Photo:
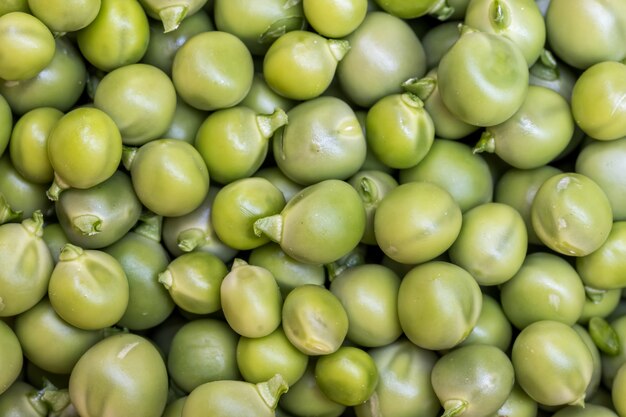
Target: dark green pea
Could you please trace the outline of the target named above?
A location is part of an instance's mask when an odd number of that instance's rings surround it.
[[[552,417],[619,417],[613,410],[604,406],[592,404],[585,404],[584,408],[576,406],[568,406],[561,409],[552,415]]]
[[[478,155],[473,154],[470,147],[462,143],[449,140],[436,139],[428,153],[420,163],[414,167],[399,171],[399,180],[400,184],[417,181],[424,181],[432,183],[447,191],[458,205],[462,213],[478,205],[492,200],[493,192],[493,177],[486,161]]]
[[[51,254],[55,264],[58,262],[59,256],[62,249],[65,244],[70,242],[69,241],[61,225],[58,222],[46,224],[43,229],[43,233],[42,237],[48,248]]]
[[[279,402],[280,408],[290,413],[295,417],[337,417],[341,416],[347,407],[329,399],[320,389],[316,381],[314,370],[315,368],[315,362],[310,360],[307,369],[303,375],[296,383],[289,387],[289,390],[281,397]]]
[[[0,64],[0,78],[9,81],[19,81],[29,79],[35,76],[52,61],[55,51],[54,37],[46,25],[32,14],[16,11],[0,16],[0,55],[4,58]]]
[[[176,31],[185,20],[194,15],[204,7],[208,0],[185,0],[173,4],[169,1],[165,0],[140,0],[140,2],[146,12],[147,15],[155,19],[159,19],[162,23],[162,31],[165,33]]]
[[[0,368],[0,397],[18,378],[22,370],[23,364],[23,353],[21,344],[17,336],[9,325],[1,321],[0,322],[0,354],[2,358],[2,364]]]
[[[613,219],[616,221],[626,220],[626,197],[622,191],[626,185],[624,178],[619,174],[625,166],[624,159],[626,155],[626,137],[610,141],[590,141],[583,146],[576,157],[575,167],[575,171],[590,178],[600,186],[608,198],[610,202],[613,214]]]
[[[600,290],[586,286],[585,289],[587,296],[584,303],[582,313],[577,323],[586,324],[593,317],[599,317],[606,318],[614,311],[615,311],[621,299],[621,288],[619,288],[608,290]],[[577,270],[580,276],[580,271]]]
[[[614,332],[617,334],[619,349],[618,353],[611,356],[601,351],[602,371],[602,383],[607,389],[612,389],[615,377],[619,368],[626,362],[626,316],[622,315],[616,318],[610,319],[609,323]]]
[[[18,11],[29,13],[28,0],[7,0],[0,5],[0,16],[11,12]]]
[[[166,407],[163,413],[162,417],[181,417],[184,404],[188,396],[184,396],[177,399],[169,403]]]
[[[334,0],[303,0],[302,4],[307,21],[313,28],[317,32],[324,36],[335,38],[345,37],[355,30],[362,22],[366,17],[368,2],[367,0],[352,0],[345,2],[338,2]]]
[[[529,84],[550,88],[558,93],[569,102],[571,101],[572,91],[574,85],[577,78],[573,69],[555,57],[550,50],[544,49],[535,63],[529,68]]]
[[[252,250],[249,255],[248,263],[262,267],[270,271],[274,277],[281,291],[283,298],[293,289],[305,284],[324,285],[326,277],[324,267],[320,265],[309,264],[298,261],[294,259],[285,253],[277,243],[270,242]]]
[[[11,161],[18,172],[27,180],[35,183],[48,184],[53,180],[54,173],[49,161],[47,153],[47,138],[56,123],[64,114],[59,110],[51,107],[40,107],[26,113],[17,120],[10,135],[9,149]]]
[[[104,335],[101,330],[83,330],[70,325],[58,316],[48,299],[44,298],[39,303],[17,317],[15,323],[15,332],[20,342],[26,358],[40,368],[46,371],[59,374],[69,374],[79,359],[89,348],[102,339]]]
[[[289,201],[292,197],[301,191],[305,187],[302,185],[297,183],[289,178],[276,166],[267,166],[258,170],[255,174],[255,176],[264,178],[268,180],[278,188],[283,194],[285,201]]]
[[[585,291],[582,282],[575,269],[564,259],[554,254],[547,252],[538,252],[527,255],[517,274],[501,286],[501,302],[503,310],[513,325],[521,329],[536,321],[545,320],[557,321],[571,325],[577,322],[581,314],[585,299]]]
[[[593,366],[593,371],[591,379],[585,391],[585,401],[593,396],[599,388],[601,381],[602,366],[601,359],[601,352],[594,341],[594,340],[590,333],[585,328],[578,324],[571,326],[579,335],[591,353]]]
[[[530,85],[525,98],[519,109],[509,118],[500,124],[486,128],[477,144],[474,148],[474,152],[493,152],[511,166],[521,169],[531,169],[543,166],[553,161],[566,149],[574,134],[574,120],[571,113],[569,103],[555,91],[545,87]]]
[[[374,11],[367,14],[361,25],[346,38],[350,44],[351,49],[339,63],[337,70],[337,77],[342,88],[350,99],[358,106],[369,107],[378,100],[387,95],[401,92],[400,83],[411,77],[422,77],[426,70],[426,58],[423,47],[419,39],[406,22],[401,19],[390,14],[378,11]]]
[[[57,374],[46,371],[38,367],[29,361],[26,360],[24,372],[25,381],[37,388],[42,388],[49,383],[53,384],[56,387],[64,389],[68,387],[70,374]]]
[[[113,244],[103,249],[118,261],[124,270],[129,284],[129,299],[127,308],[117,325],[134,330],[141,330],[151,328],[163,322],[173,310],[175,305],[173,300],[168,291],[158,282],[158,274],[167,268],[170,258],[167,252],[160,242],[160,230],[158,225],[153,228],[157,230],[146,231],[150,228],[142,224]]]
[[[345,255],[357,246],[364,233],[366,221],[365,209],[357,191],[346,182],[334,179],[329,179],[306,187],[289,201],[279,214],[262,217],[254,222],[254,233],[262,237],[267,236],[279,244],[286,254],[301,262],[315,264],[325,264],[333,262]]]
[[[487,344],[497,347],[506,353],[512,341],[512,327],[505,314],[499,302],[489,295],[483,294],[481,311],[477,322],[465,340],[458,345],[463,346],[473,344]]]
[[[310,358],[292,345],[282,329],[279,327],[267,336],[255,338],[241,337],[237,345],[237,364],[242,376],[247,382],[258,383],[266,380],[279,373],[290,387],[294,384],[303,376]]]
[[[271,272],[260,266],[250,265],[242,259],[236,258],[230,271],[222,281],[220,289],[220,296],[223,312],[226,320],[232,329],[242,336],[247,337],[263,337],[269,335],[280,325],[281,317],[282,298],[278,285]]]
[[[0,92],[10,105],[13,112],[20,115],[39,107],[52,107],[64,112],[69,111],[78,101],[85,89],[87,77],[86,66],[79,52],[68,39],[61,37],[55,39],[55,52],[51,62],[33,77],[19,82],[0,81]]]
[[[526,394],[524,390],[516,383],[515,383],[508,397],[500,408],[493,414],[488,417],[537,417],[538,406],[536,402]]]
[[[211,222],[218,237],[229,247],[240,250],[254,249],[268,242],[269,238],[256,233],[255,227],[257,221],[268,216],[278,215],[285,205],[285,200],[280,190],[267,180],[259,177],[249,177],[234,181],[224,186],[217,194],[213,203]]]
[[[131,146],[139,146],[163,135],[173,120],[177,97],[173,83],[166,73],[154,66],[140,63],[123,66],[110,71],[100,80],[93,99],[95,107],[107,113],[114,121],[118,127],[122,136],[123,144]]]
[[[398,295],[398,312],[401,326],[406,336],[415,344],[425,349],[436,350],[448,349],[455,346],[466,339],[477,322],[482,308],[482,296],[480,288],[472,276],[462,268],[450,263],[439,261],[432,261],[416,266],[405,275],[401,283]],[[419,317],[429,317],[429,320],[418,320]]]
[[[349,324],[347,338],[354,343],[361,346],[372,347],[383,346],[393,342],[401,335],[402,331],[397,313],[397,302],[400,279],[391,269],[377,264],[363,264],[346,269],[331,281],[330,290],[341,302],[348,316]]]
[[[512,390],[515,381],[513,366],[508,356],[497,347],[488,345],[470,345],[455,349],[447,353],[437,360],[432,370],[431,377],[433,388],[444,409],[444,416],[451,416],[458,415],[470,417],[475,417],[488,415],[497,411],[507,399]]]
[[[197,131],[208,115],[208,112],[199,110],[189,105],[179,96],[177,96],[176,106],[173,118],[168,128],[163,135],[163,137],[181,140],[193,144]]]
[[[494,201],[500,203],[507,204],[516,209],[521,215],[524,220],[527,232],[529,243],[536,244],[542,244],[532,226],[531,217],[531,205],[540,186],[549,178],[563,171],[550,165],[546,165],[533,169],[523,170],[511,168],[504,173],[495,184]]]
[[[148,19],[140,3],[136,0],[102,0],[100,9],[95,19],[87,26],[77,32],[77,40],[78,46],[84,58],[98,69],[107,72],[122,66],[139,62],[147,50],[150,33]]]
[[[415,264],[431,260],[448,250],[461,231],[462,214],[459,206],[448,192],[436,185],[421,181],[404,183],[393,189],[383,198],[378,207],[374,219],[374,228],[376,240],[381,250],[388,256],[398,262],[409,264]]]
[[[236,359],[236,348],[238,340],[238,336],[225,322],[213,319],[196,319],[182,326],[177,332],[172,340],[167,366],[170,376],[177,385],[186,392],[190,392],[195,388],[207,382],[226,379],[238,379],[239,375]]]
[[[56,214],[58,220],[70,242],[87,249],[99,249],[114,243],[123,237],[138,221],[143,207],[134,192],[131,180],[127,173],[118,170],[108,179],[95,186],[84,189],[71,188],[63,192],[55,203]]]
[[[14,316],[28,310],[36,304],[45,296],[54,265],[53,259],[47,246],[42,238],[43,230],[43,218],[41,213],[36,211],[31,218],[26,219],[19,223],[7,223],[0,226],[0,264],[4,265],[0,272],[0,316],[5,317]]]
[[[409,93],[387,95],[376,102],[367,112],[366,125],[366,137],[369,148],[380,161],[393,168],[401,169],[415,166],[424,158],[430,149],[435,137],[435,131],[433,121],[428,113],[424,108],[424,103],[415,95]]]
[[[253,110],[242,105],[219,110],[210,114],[200,126],[195,137],[194,146],[202,156],[208,168],[211,179],[222,184],[227,184],[236,180],[249,177],[256,172],[265,160],[269,149],[269,141],[276,130],[288,122],[287,114],[281,109],[277,109],[271,114],[258,114]]]
[[[48,295],[53,308],[59,316],[70,324],[81,329],[89,330],[100,329],[111,326],[118,322],[123,315],[127,307],[129,298],[129,284],[122,266],[114,257],[100,250],[86,250],[68,243],[63,248],[49,280]]]
[[[49,184],[34,183],[22,176],[11,162],[9,154],[5,153],[0,159],[0,193],[3,199],[2,203],[3,209],[8,210],[3,216],[5,220],[19,220],[31,217],[35,211],[39,210],[47,217],[52,214],[54,205],[46,196],[46,190]]]
[[[591,179],[581,174],[573,173],[562,173],[550,177],[541,185],[536,194],[531,207],[531,219],[532,225],[540,240],[551,249],[562,254],[572,256],[585,256],[597,250],[607,239],[612,227],[612,212],[609,200],[600,186]]]
[[[182,312],[176,310],[161,323],[147,332],[148,337],[152,340],[162,353],[163,353],[164,357],[168,357],[171,347],[172,340],[179,329],[191,320],[183,317]]]
[[[626,402],[624,399],[623,393],[626,388],[626,366],[622,365],[618,370],[615,379],[611,393],[612,400],[616,410],[619,415],[624,415],[626,412]]]
[[[294,107],[287,113],[289,121],[287,125],[277,130],[273,137],[273,153],[276,163],[286,176],[303,185],[310,185],[328,179],[346,179],[357,172],[365,160],[367,144],[362,129],[352,108],[344,101],[335,97],[323,96],[303,102]]]
[[[585,285],[600,289],[616,289],[626,287],[626,281],[623,279],[626,271],[626,262],[622,254],[626,251],[626,221],[614,222],[606,240],[598,249],[584,256],[576,257],[576,269]]]
[[[306,284],[292,290],[285,298],[282,310],[282,327],[291,343],[300,351],[310,356],[325,355],[337,351],[346,337],[348,329],[348,316],[339,299],[329,290],[321,286],[310,284]],[[324,323],[323,327],[320,323]]]
[[[113,415],[123,415],[132,409],[132,415],[140,417],[160,416],[165,408],[168,388],[168,377],[166,367],[158,351],[149,340],[131,333],[121,333],[106,338],[90,348],[79,360],[72,372],[69,384],[70,397],[79,414],[87,416],[108,414]],[[125,382],[120,385],[120,380]]]
[[[343,346],[333,353],[319,357],[315,365],[315,377],[320,390],[331,400],[347,406],[354,406],[362,404],[371,397],[378,383],[378,371],[375,363],[369,354],[360,348],[349,346]]]
[[[210,253],[216,256],[225,262],[231,260],[235,255],[237,251],[226,245],[218,238],[211,221],[212,206],[216,195],[221,188],[217,186],[212,185],[209,189],[207,196],[200,206],[186,215],[173,217],[167,217],[163,218],[162,237],[165,246],[172,255],[176,257],[188,252],[195,251],[201,251]]]
[[[288,386],[280,374],[276,374],[269,380],[255,384],[242,381],[226,380],[209,382],[198,387],[192,391],[185,402],[183,409],[182,417],[201,417],[206,415],[208,409],[213,417],[229,417],[233,416],[246,417],[269,417],[275,415],[274,411],[282,394],[288,390]]]
[[[162,273],[158,274],[158,280],[167,289],[175,304],[187,312],[198,314],[207,314],[217,311],[221,308],[220,293],[220,288],[222,281],[228,272],[226,265],[216,256],[207,252],[197,251],[183,254],[173,259]]]
[[[28,5],[32,14],[42,21],[52,32],[60,34],[77,31],[83,28],[92,22],[96,17],[100,9],[101,4],[101,0],[68,0],[50,2],[45,0],[28,0]]]
[[[589,350],[577,332],[569,325],[559,322],[548,320],[534,322],[522,330],[513,343],[511,358],[514,368],[517,381],[527,394],[541,405],[554,406],[570,404],[575,405],[583,405],[585,391],[591,380],[593,372],[593,360]]]
[[[259,114],[270,114],[280,108],[285,111],[288,111],[297,103],[292,100],[280,95],[270,88],[261,72],[255,72],[251,87],[247,95],[240,103],[242,105],[250,108]]]

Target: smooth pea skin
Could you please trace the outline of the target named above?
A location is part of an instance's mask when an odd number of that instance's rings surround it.
[[[213,110],[234,106],[245,98],[251,86],[254,73],[252,58],[250,53],[242,41],[230,33],[219,31],[206,31],[191,38],[176,52],[172,67],[172,79],[177,92],[188,104],[201,110]]]
[[[55,44],[53,35],[43,22],[32,15],[27,13],[16,11],[0,16],[0,78],[9,81],[17,81],[32,78],[49,64],[53,58],[55,50]]]
[[[164,216],[181,216],[189,213],[197,208],[204,201],[209,189],[209,174],[206,166],[201,156],[193,146],[186,142],[173,139],[157,139],[143,145],[129,153],[135,152],[130,158],[129,167],[134,190],[142,204],[156,214]]]
[[[189,105],[177,95],[177,101],[173,119],[163,136],[168,138],[182,140],[191,144],[193,144],[197,131],[209,113],[199,110]]]
[[[433,184],[425,182],[408,182],[393,189],[385,196],[378,206],[374,220],[374,226],[376,241],[383,252],[395,261],[408,264],[415,264],[430,260],[440,255],[450,248],[461,229],[462,217],[461,210],[450,194],[441,188]]]
[[[585,298],[585,291],[583,283],[573,267],[563,258],[555,254],[547,252],[535,252],[527,256],[517,273],[501,286],[501,305],[510,322],[520,330],[534,322],[542,320],[551,320],[573,325],[581,316]]]
[[[235,259],[232,268],[222,281],[220,289],[220,296],[223,312],[226,320],[232,329],[244,337],[263,337],[269,335],[280,325],[281,319],[282,297],[277,283],[271,272],[262,267],[251,265],[241,259]]]
[[[34,16],[38,18],[52,31],[58,33],[72,32],[80,30],[90,24],[96,17],[100,9],[101,4],[101,0],[68,0],[50,2],[46,0],[28,0],[28,5],[31,12]]]
[[[140,3],[136,0],[101,0],[101,5],[98,14],[90,24],[77,32],[77,42],[80,50],[85,59],[97,68],[106,72],[129,64],[138,63],[147,50],[150,32],[148,19]]]
[[[488,415],[498,410],[507,399],[514,385],[514,373],[513,366],[508,356],[502,351],[496,347],[487,345],[470,345],[455,349],[442,356],[435,364],[432,370],[431,377],[433,388],[444,409],[444,415],[458,415],[466,417],[476,417]]]
[[[583,408],[576,406],[568,406],[561,409],[552,415],[552,417],[618,417],[618,415],[613,411],[605,406],[593,404],[585,404],[585,407]]]
[[[602,246],[588,255],[576,258],[576,269],[585,285],[595,288],[608,290],[622,288],[626,286],[625,276],[626,272],[626,221],[614,222],[607,239]]]
[[[428,69],[432,69],[437,66],[441,58],[447,51],[458,39],[460,35],[459,24],[461,23],[457,20],[452,20],[443,22],[434,26],[425,33],[421,40],[426,54]]]
[[[161,415],[166,405],[168,386],[167,370],[159,352],[149,340],[135,334],[121,333],[107,338],[93,346],[79,359],[70,376],[69,391],[72,402],[81,416],[88,417],[125,415],[129,412],[138,417],[157,417]]]
[[[364,264],[346,269],[331,281],[330,289],[333,294],[339,298],[348,316],[349,324],[347,338],[354,343],[361,346],[372,347],[383,346],[393,342],[401,335],[402,331],[397,314],[397,300],[400,278],[390,269],[382,265],[374,264]]]
[[[512,326],[505,314],[501,306],[499,301],[489,295],[483,294],[481,311],[477,322],[468,336],[459,346],[474,344],[486,344],[496,346],[506,353],[512,341]]]
[[[173,84],[168,75],[158,68],[147,64],[138,63],[123,66],[108,73],[103,77],[97,87],[94,99],[94,105],[108,114],[114,120],[120,131],[123,143],[132,146],[139,146],[151,140],[159,138],[168,128],[173,119],[176,107],[176,92]]]
[[[0,204],[2,208],[2,216],[3,222],[10,220],[19,220],[31,217],[37,209],[42,212],[45,218],[52,214],[54,205],[46,196],[46,189],[49,184],[40,184],[29,181],[22,176],[11,163],[9,154],[5,152],[0,159]]]
[[[488,417],[537,417],[538,406],[536,402],[531,398],[526,393],[516,382],[508,397],[500,408],[496,412]]]
[[[340,38],[346,36],[357,28],[365,18],[367,12],[368,0],[362,0],[336,1],[334,0],[303,0],[302,3],[305,17],[314,30],[324,36],[334,38]]]
[[[321,286],[310,284],[306,284],[292,290],[285,299],[282,310],[282,327],[291,343],[300,351],[310,356],[326,355],[337,351],[343,343],[348,331],[348,316],[339,299],[329,290]]]
[[[594,65],[585,70],[577,80],[573,87],[571,104],[572,114],[578,126],[590,137],[600,140],[614,140],[626,136],[626,104],[624,100],[626,93],[626,64],[618,62],[606,61]],[[624,30],[626,34],[626,17]]]
[[[401,0],[375,0],[376,4],[389,13],[404,19],[409,19],[423,16],[427,14],[431,14],[435,16],[440,20],[445,20],[454,12],[453,8],[449,7],[447,2],[442,2],[435,0],[421,0],[408,3]]]
[[[401,92],[401,83],[411,77],[422,77],[426,71],[426,58],[422,44],[417,36],[406,22],[399,18],[384,12],[374,11],[368,13],[361,25],[346,38],[350,44],[350,50],[339,63],[337,70],[337,75],[339,83],[346,94],[356,105],[363,107],[370,107],[378,100],[387,95]]]
[[[423,348],[433,350],[439,350],[451,348],[463,341],[469,334],[479,319],[482,303],[482,296],[480,288],[474,279],[467,271],[453,264],[441,261],[431,261],[417,266],[410,270],[403,279],[400,286],[398,296],[398,312],[401,326],[406,336],[414,343]],[[421,320],[420,317],[429,317],[429,320]]]
[[[620,416],[626,415],[626,401],[624,398],[623,394],[626,389],[626,366],[622,365],[618,370],[614,380],[612,392],[611,396],[616,410]]]
[[[518,47],[506,38],[492,33],[478,32],[468,29],[441,59],[438,68],[439,89],[443,102],[452,113],[468,124],[479,126],[492,126],[503,122],[513,115],[521,106],[527,93],[529,73],[527,63]]]
[[[519,269],[526,255],[527,245],[527,238],[526,227],[522,218],[518,211],[508,205],[499,203],[487,203],[475,207],[463,214],[462,226],[457,238],[449,249],[450,260],[470,272],[480,285],[498,285],[510,280]]]
[[[9,145],[9,141],[12,135],[13,123],[13,119],[12,110],[5,98],[0,94],[0,150],[4,151]]]
[[[23,361],[22,347],[16,335],[9,325],[0,320],[0,357],[2,357],[2,362],[0,368],[0,395],[6,391],[17,379],[22,369]]]
[[[254,231],[257,236],[268,236],[272,241],[277,242],[288,255],[301,262],[313,264],[327,264],[335,261],[346,255],[358,245],[364,233],[366,221],[365,209],[360,197],[354,188],[344,181],[329,179],[307,187],[293,197],[285,206],[279,214],[261,218],[254,222]]]
[[[347,102],[333,96],[322,96],[302,103],[292,108],[287,114],[289,123],[277,130],[273,137],[273,152],[276,164],[287,177],[300,184],[309,185],[328,179],[344,180],[357,172],[365,161],[367,146],[364,134],[354,111]]]
[[[593,370],[593,363],[591,353],[577,332],[566,324],[549,320],[544,320],[532,324],[525,328],[515,339],[512,350],[511,357],[517,381],[524,390],[532,398],[540,404],[548,406],[554,406],[570,404],[575,405],[581,405],[584,398],[586,388],[590,382]]]
[[[269,86],[265,80],[262,73],[257,71],[254,75],[253,81],[249,92],[240,104],[245,106],[261,114],[271,114],[279,108],[285,111],[290,110],[296,103],[295,101],[286,98],[278,94],[273,90]]]
[[[532,225],[540,240],[548,247],[562,254],[572,256],[585,256],[597,250],[607,239],[612,226],[612,212],[609,200],[600,186],[591,179],[581,174],[573,173],[561,173],[553,176],[546,180],[537,191],[531,207],[531,219]]]

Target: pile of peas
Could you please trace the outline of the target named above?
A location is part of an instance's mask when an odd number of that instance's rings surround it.
[[[626,130],[626,0],[2,0],[0,8],[0,417],[626,417]]]

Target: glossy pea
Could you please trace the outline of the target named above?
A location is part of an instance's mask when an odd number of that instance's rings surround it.
[[[365,18],[368,4],[367,0],[352,0],[345,2],[333,0],[319,1],[304,0],[302,3],[305,17],[314,30],[324,36],[336,38],[344,37],[356,29]]]
[[[457,20],[449,20],[434,26],[427,31],[422,38],[422,42],[426,56],[428,69],[431,69],[437,66],[441,58],[447,51],[458,39],[460,35],[459,25],[461,22]]]
[[[448,2],[439,2],[435,0],[422,0],[411,3],[407,3],[400,0],[375,0],[376,4],[389,13],[395,16],[405,19],[415,18],[430,14],[436,17],[440,20],[445,20],[453,13],[454,9],[448,6]]]
[[[549,88],[555,91],[565,98],[569,102],[571,101],[572,91],[577,78],[576,73],[572,68],[563,62],[548,49],[544,49],[535,63],[529,69],[529,84],[541,86]]]
[[[531,398],[526,393],[517,383],[515,383],[509,395],[501,407],[493,414],[488,417],[533,417],[537,416],[538,406],[536,402]]]
[[[487,344],[497,347],[506,353],[510,346],[513,336],[512,326],[505,314],[499,302],[493,297],[483,293],[481,311],[478,320],[465,340],[458,345],[463,346],[473,344]]]
[[[62,249],[65,244],[70,242],[67,237],[61,226],[57,221],[53,223],[49,223],[44,226],[42,238],[48,247],[55,263],[58,262],[59,256]]]
[[[25,219],[31,217],[38,209],[46,217],[53,213],[53,204],[46,196],[46,191],[48,184],[35,183],[24,178],[17,170],[11,162],[9,154],[5,153],[0,159],[0,205],[2,208],[2,217],[4,221]]]
[[[13,125],[13,117],[11,108],[5,98],[0,94],[0,148],[3,152],[9,145],[9,141],[12,135]]]
[[[16,11],[20,11],[29,13],[28,0],[8,0],[0,6],[0,15],[3,15],[12,12]]]
[[[301,191],[305,187],[302,185],[297,183],[288,177],[275,165],[271,165],[260,168],[255,174],[255,176],[264,178],[268,180],[278,188],[283,194],[285,201],[289,201],[294,195]]]
[[[583,306],[583,310],[577,323],[584,324],[588,323],[591,318],[596,317],[605,318],[611,315],[617,308],[621,300],[621,289],[601,290],[594,288],[586,287],[585,289],[587,295]],[[580,276],[580,271],[577,270]]]
[[[24,381],[16,381],[3,392],[0,396],[0,412],[8,417],[44,417],[47,413],[47,407],[45,403],[38,402],[32,403],[29,399],[38,392],[35,387]]]
[[[296,103],[295,101],[282,96],[274,91],[267,83],[262,72],[255,72],[251,87],[247,95],[240,103],[241,104],[253,110],[259,114],[271,114],[279,108],[285,111],[290,110]]]
[[[174,4],[165,0],[139,0],[147,15],[162,22],[162,31],[168,33],[177,30],[185,18],[193,16],[205,6],[208,0],[187,0]]]
[[[626,388],[626,366],[622,365],[618,370],[615,378],[611,395],[615,408],[619,415],[624,415],[626,412],[626,403],[621,393],[623,393]]]
[[[1,321],[0,322],[0,339],[2,342],[0,345],[0,350],[3,360],[1,368],[2,369],[0,381],[0,396],[18,379],[23,365],[23,357],[22,348],[18,338],[11,327],[7,324]]]
[[[91,23],[96,17],[100,9],[101,4],[101,0],[83,0],[61,1],[53,3],[39,0],[28,0],[28,5],[31,13],[42,21],[53,32],[62,34],[68,32],[78,31]]]
[[[622,365],[622,364],[626,363],[626,317],[620,316],[611,319],[608,323],[617,336],[619,350],[615,354],[611,355],[601,351],[601,361],[602,367],[601,378],[603,386],[611,390],[613,389],[614,380],[615,380],[617,372]]]
[[[163,137],[181,140],[193,144],[197,131],[206,118],[208,113],[195,108],[189,105],[177,95],[176,106],[172,121],[163,135]]]
[[[591,404],[586,404],[584,408],[579,407],[575,406],[568,406],[558,411],[551,416],[553,417],[618,417],[618,415],[611,409],[601,405]]]
[[[587,347],[592,357],[593,371],[590,381],[585,391],[585,400],[592,398],[599,388],[601,381],[602,371],[601,352],[596,342],[595,335],[592,336],[592,326],[584,327],[578,324],[571,326],[579,335]],[[607,324],[604,320],[603,323]]]
[[[576,258],[576,269],[584,283],[589,286],[595,288],[608,290],[622,288],[626,285],[623,281],[624,273],[626,266],[623,260],[622,254],[626,249],[626,222],[614,222],[606,241],[598,249],[587,255]]]

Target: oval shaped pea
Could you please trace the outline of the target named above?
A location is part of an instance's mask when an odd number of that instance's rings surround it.
[[[0,395],[6,391],[18,378],[22,369],[23,363],[23,355],[21,346],[18,338],[12,329],[4,321],[0,320],[0,354],[3,359],[0,368],[1,372],[0,373]]]
[[[75,32],[87,26],[96,18],[101,6],[101,0],[77,0],[52,2],[43,0],[28,0],[28,5],[31,13],[43,22],[53,32],[62,34],[68,32]]]
[[[335,38],[345,37],[359,26],[365,18],[367,13],[368,1],[364,0],[352,0],[345,2],[340,2],[333,0],[327,0],[323,1],[315,0],[303,0],[302,4],[305,17],[314,30],[324,36]]]

